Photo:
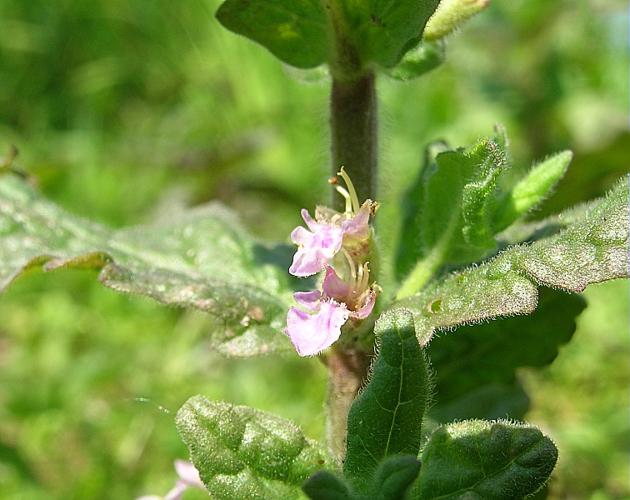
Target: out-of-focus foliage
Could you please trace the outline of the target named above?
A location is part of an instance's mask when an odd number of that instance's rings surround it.
[[[327,199],[327,84],[305,84],[257,46],[224,30],[213,18],[218,1],[167,2],[52,0],[0,1],[0,148],[14,142],[22,151],[16,165],[29,172],[47,196],[72,211],[115,226],[135,224],[216,197],[237,209],[258,236],[283,239],[298,221],[297,208]],[[212,320],[199,313],[164,309],[144,299],[120,297],[94,283],[94,276],[65,272],[54,278],[30,274],[0,300],[0,498],[129,498],[139,494],[167,492],[174,480],[172,460],[187,455],[170,414],[193,393],[263,409],[298,422],[309,436],[323,436],[324,371],[317,361],[289,358],[226,362],[209,351],[207,334]],[[455,144],[472,143],[499,121],[511,133],[514,163],[523,167],[558,150],[573,149],[576,155],[564,182],[533,216],[539,218],[600,194],[629,169],[625,49],[627,37],[624,1],[619,0],[497,1],[447,40],[445,63],[425,77],[403,84],[384,78],[380,81],[382,120],[382,175],[379,237],[384,243],[397,241],[398,199],[416,176],[425,144],[440,138]],[[550,489],[552,498],[621,498],[629,495],[630,426],[626,400],[630,376],[627,331],[627,283],[613,283],[586,290],[590,306],[579,318],[574,338],[548,370],[517,374],[534,400],[528,418],[554,438],[561,453]]]

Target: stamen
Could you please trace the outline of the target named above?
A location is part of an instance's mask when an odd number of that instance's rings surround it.
[[[352,205],[351,196],[348,192],[347,190],[340,186],[336,185],[335,188],[344,198],[346,203],[345,212],[350,213],[352,213]]]
[[[342,177],[347,187],[352,201],[352,205],[354,213],[358,212],[361,206],[355,189],[353,184],[350,178],[346,172],[343,166],[342,166],[338,174]]]
[[[355,288],[361,291],[361,287],[364,281],[364,266],[362,265],[358,267],[357,279],[355,284]]]
[[[364,290],[368,289],[370,272],[369,271],[369,263],[367,262],[361,266],[362,270],[362,279],[360,285],[360,290]]]
[[[342,251],[348,262],[352,279],[356,282],[357,277],[357,273],[355,264],[352,258],[349,253],[346,249],[342,248]]]

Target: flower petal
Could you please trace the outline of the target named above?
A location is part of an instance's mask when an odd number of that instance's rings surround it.
[[[333,344],[341,334],[341,328],[350,316],[345,304],[340,304],[332,300],[320,302],[320,310],[315,314],[308,314],[294,307],[289,310],[287,317],[287,327],[285,331],[291,340],[300,356],[308,356],[317,354]]]
[[[196,487],[205,488],[198,471],[194,465],[190,462],[185,460],[177,459],[174,463],[175,469],[181,481],[185,483],[190,486]]]
[[[352,218],[347,220],[342,223],[342,227],[344,234],[354,239],[358,239],[363,240],[369,238],[369,220],[371,212],[372,202],[371,200],[366,200],[360,208],[358,212]]]
[[[299,227],[292,232],[292,240],[300,245],[294,256],[289,272],[294,275],[300,277],[310,276],[322,270],[341,248],[343,237],[342,228],[316,224],[316,232],[310,232],[303,228]]]
[[[310,215],[307,209],[302,209],[301,211],[301,215],[303,219],[310,231],[315,232],[316,232],[320,224],[317,223]]]
[[[350,312],[350,316],[353,318],[362,320],[368,317],[371,313],[374,307],[376,300],[376,293],[374,290],[370,289],[364,303],[358,310]]]
[[[345,282],[339,277],[331,266],[326,266],[326,274],[322,284],[322,288],[325,295],[334,299],[340,302],[346,302],[350,294],[352,289],[351,285]]]
[[[304,307],[314,313],[318,308],[320,299],[322,295],[319,290],[311,290],[313,291],[299,292],[294,292],[293,296],[296,302],[300,305]]]
[[[292,242],[297,245],[306,245],[310,242],[313,237],[313,234],[302,226],[297,226],[291,233],[290,237]]]

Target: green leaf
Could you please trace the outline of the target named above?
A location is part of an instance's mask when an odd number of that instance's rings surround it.
[[[445,265],[471,263],[483,257],[497,247],[491,229],[491,209],[494,202],[497,179],[507,165],[504,152],[494,140],[482,140],[469,150],[445,151],[436,155],[434,161],[428,156],[429,162],[422,170],[408,197],[417,197],[409,205],[416,212],[407,211],[399,254],[398,277],[407,277],[399,292],[399,298],[420,290],[436,272]]]
[[[216,317],[216,332],[212,340],[217,349],[227,355],[246,356],[291,349],[282,331],[290,290],[290,283],[287,278],[288,255],[283,247],[269,248],[250,237],[231,212],[217,204],[200,207],[158,225],[115,230],[79,218],[44,200],[24,182],[13,176],[2,176],[0,180],[0,292],[27,269],[42,268],[46,271],[63,268],[88,268],[100,270],[99,279],[104,285],[119,292],[146,295],[164,304],[201,309]]]
[[[471,18],[486,8],[489,4],[491,0],[441,0],[440,4],[433,16],[429,19],[424,32],[424,39],[429,41],[441,39],[449,35]]]
[[[419,77],[439,67],[445,61],[445,47],[443,43],[435,42],[421,42],[417,47],[407,52],[399,63],[392,68],[386,71],[386,74],[392,78],[401,81],[408,81]]]
[[[503,418],[508,418],[518,420],[523,420],[530,407],[530,399],[519,381],[515,380],[511,383],[492,382],[476,387],[454,399],[447,400],[443,402],[440,397],[436,406],[431,408],[429,415],[432,420],[437,423],[447,423],[467,419],[476,419],[493,420]]]
[[[375,500],[395,500],[403,498],[407,491],[419,474],[420,468],[420,464],[415,455],[399,455],[387,458],[382,461],[375,473],[369,491],[369,498]]]
[[[293,0],[289,1],[267,0],[226,0],[220,7],[216,14],[217,19],[228,29],[261,44],[286,63],[299,68],[312,68],[326,62],[328,55],[327,32],[327,20],[320,0]]]
[[[543,201],[549,197],[555,187],[566,173],[573,156],[572,152],[564,151],[548,158],[532,168],[528,174],[500,198],[495,209],[493,225],[495,234],[508,227],[517,220],[539,205]]]
[[[586,306],[582,297],[544,288],[540,294],[538,309],[530,316],[513,317],[474,326],[464,326],[449,334],[436,336],[427,348],[435,374],[436,388],[440,399],[431,408],[430,417],[441,422],[471,418],[520,418],[522,414],[509,412],[510,407],[502,404],[502,398],[506,396],[517,405],[511,410],[522,410],[522,389],[515,387],[517,367],[545,367],[557,357],[559,347],[570,340],[576,328],[576,319]],[[480,404],[472,404],[475,400],[484,402]]]
[[[375,332],[380,345],[379,354],[373,366],[371,379],[366,387],[353,403],[348,416],[347,452],[344,467],[344,473],[359,491],[365,489],[375,470],[383,458],[399,454],[417,455],[420,446],[422,421],[430,393],[430,377],[427,362],[416,338],[411,312],[400,310],[383,314],[376,323]]]
[[[329,471],[322,470],[317,472],[313,475],[302,485],[302,489],[309,499],[314,500],[352,500],[356,498],[352,492],[350,487],[345,483],[345,481]]]
[[[439,0],[398,0],[394,2],[386,0],[329,0],[329,4],[339,4],[343,17],[341,22],[344,32],[343,36],[349,39],[353,47],[358,51],[360,60],[365,64],[374,63],[386,68],[390,68],[398,64],[404,54],[421,40],[423,31],[426,23],[437,7]]]
[[[474,323],[500,316],[532,313],[536,308],[538,301],[537,285],[573,292],[581,292],[590,284],[628,276],[628,180],[622,180],[604,199],[587,207],[579,219],[575,220],[575,212],[571,211],[568,215],[572,221],[565,229],[527,245],[511,247],[484,264],[453,274],[432,283],[420,293],[394,303],[391,309],[401,308],[413,310],[417,334],[422,344],[428,343],[436,329],[446,329],[465,324]]]
[[[211,402],[201,396],[195,396],[188,400],[177,413],[176,420],[177,429],[188,448],[193,462],[212,497],[218,499],[250,498],[255,499],[282,498],[295,498],[302,483],[319,469],[332,464],[326,454],[315,442],[305,438],[301,431],[291,422],[276,416],[247,407],[231,405],[223,402]]]
[[[432,435],[422,452],[421,458],[422,466],[419,476],[408,498],[420,500],[469,498],[473,499],[498,500],[522,498],[539,490],[549,478],[557,460],[557,450],[552,441],[534,427],[506,422],[492,422],[474,420],[451,424],[438,428]]]

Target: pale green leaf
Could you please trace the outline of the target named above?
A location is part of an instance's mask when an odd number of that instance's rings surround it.
[[[282,248],[269,248],[248,235],[231,211],[216,204],[200,207],[157,225],[114,230],[72,215],[41,197],[23,181],[13,176],[2,176],[0,180],[0,292],[27,269],[42,268],[46,271],[63,268],[89,268],[99,270],[99,280],[106,286],[123,293],[145,295],[167,305],[196,308],[211,313],[216,319],[217,331],[212,334],[215,347],[226,354],[238,356],[262,354],[291,348],[282,332],[290,291],[287,271],[287,252]]]
[[[494,232],[499,232],[508,227],[517,220],[539,205],[543,201],[549,197],[555,187],[566,173],[573,156],[570,151],[565,151],[552,156],[533,167],[524,178],[520,180],[507,192],[502,195],[498,201],[495,211],[493,225]]]
[[[429,20],[424,31],[424,39],[429,41],[443,38],[450,34],[457,29],[467,21],[487,7],[491,0],[441,0],[440,4],[434,14]]]
[[[420,293],[397,302],[392,307],[413,310],[417,335],[423,345],[430,340],[435,330],[446,329],[497,317],[532,313],[538,304],[538,286],[545,286],[571,292],[581,292],[590,284],[628,276],[628,183],[624,179],[603,199],[586,207],[583,217],[572,221],[566,228],[550,236],[531,243],[509,248],[488,262],[434,281]],[[571,211],[568,216],[574,218],[575,212]]]
[[[279,417],[247,407],[231,405],[223,402],[211,402],[201,396],[195,396],[187,401],[178,412],[176,422],[179,433],[189,449],[193,462],[212,497],[218,500],[239,498],[258,499],[272,499],[297,498],[302,483],[319,469],[333,465],[326,453],[317,443],[306,438],[295,424]]]

